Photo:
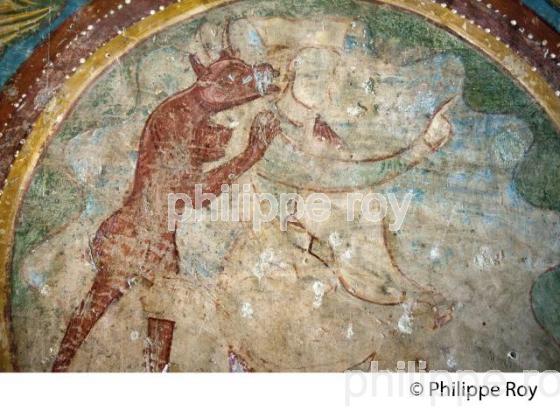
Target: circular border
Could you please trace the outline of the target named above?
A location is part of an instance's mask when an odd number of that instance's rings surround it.
[[[93,81],[119,58],[148,37],[168,27],[193,16],[219,6],[230,4],[237,0],[190,0],[171,4],[167,8],[161,7],[159,12],[152,10],[148,16],[122,31],[115,37],[92,53],[67,79],[36,120],[28,137],[16,154],[0,197],[0,312],[5,312],[0,317],[0,370],[13,371],[17,368],[14,362],[10,318],[10,270],[15,224],[19,207],[38,161],[58,127],[82,94]],[[556,126],[560,129],[560,102],[553,89],[539,72],[513,51],[509,46],[475,23],[453,9],[449,8],[446,2],[435,2],[412,0],[376,0],[372,2],[387,4],[423,17],[429,21],[450,31],[483,52],[512,75],[543,107]]]

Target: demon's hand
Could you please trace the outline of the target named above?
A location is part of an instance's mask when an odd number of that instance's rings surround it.
[[[249,147],[258,152],[264,152],[275,136],[277,136],[281,131],[279,119],[270,111],[260,111],[255,117],[251,127],[249,139]]]

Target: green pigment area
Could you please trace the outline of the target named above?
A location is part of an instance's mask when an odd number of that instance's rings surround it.
[[[13,272],[19,272],[20,265],[25,255],[59,229],[73,217],[78,215],[82,211],[83,201],[81,191],[70,177],[61,171],[43,164],[37,171],[27,193],[22,207],[15,234],[15,244],[13,252]],[[12,275],[13,304],[17,305],[25,296],[27,287],[21,282],[20,275]]]
[[[440,29],[426,24],[418,17],[380,7],[369,17],[365,17],[374,36],[385,39],[398,38],[404,47],[424,47],[434,51],[452,53],[460,57],[465,67],[466,75],[463,98],[467,105],[474,110],[489,114],[499,114],[514,115],[528,123],[534,137],[534,144],[516,170],[513,177],[516,189],[533,206],[560,211],[560,137],[558,131],[540,106],[512,79],[501,71],[496,65],[457,39]]]
[[[465,67],[466,77],[463,96],[467,105],[474,110],[485,113],[516,115],[528,124],[534,136],[534,144],[518,167],[513,177],[516,189],[528,202],[538,207],[560,211],[560,140],[558,132],[541,107],[509,77],[503,73],[499,68],[477,52],[469,48],[459,40],[436,28],[425,24],[417,17],[382,9],[368,22],[374,34],[377,26],[379,36],[386,37],[394,36],[400,39],[405,46],[419,46],[442,52],[450,52],[460,57]]]
[[[539,323],[554,337],[557,342],[560,342],[560,268],[543,273],[535,282],[532,291],[532,304],[535,316]]]

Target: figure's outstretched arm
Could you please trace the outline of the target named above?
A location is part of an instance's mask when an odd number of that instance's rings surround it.
[[[438,108],[427,126],[421,134],[411,143],[409,147],[393,157],[371,163],[372,167],[378,171],[379,178],[376,184],[383,183],[393,179],[415,167],[446,144],[451,138],[453,134],[452,126],[446,115],[449,109],[455,102],[458,96],[454,96],[445,102]]]
[[[314,158],[294,145],[290,146],[289,156],[285,151],[275,149],[267,151],[267,160],[264,166],[258,165],[257,174],[266,179],[292,187],[327,193],[332,192],[344,192],[371,187],[384,183],[393,179],[413,168],[444,145],[452,136],[452,127],[447,117],[447,113],[459,96],[455,96],[440,106],[425,129],[419,135],[407,148],[394,155],[380,159],[371,159],[363,161],[354,161],[330,160],[322,158]]]

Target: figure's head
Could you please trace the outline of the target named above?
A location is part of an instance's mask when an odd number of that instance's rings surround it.
[[[190,62],[197,76],[197,84],[201,89],[200,94],[206,103],[217,110],[227,109],[279,91],[278,87],[272,84],[273,78],[278,76],[278,72],[269,64],[249,65],[232,55],[231,51],[223,50],[218,60],[207,66],[203,65],[195,55],[190,54]]]

